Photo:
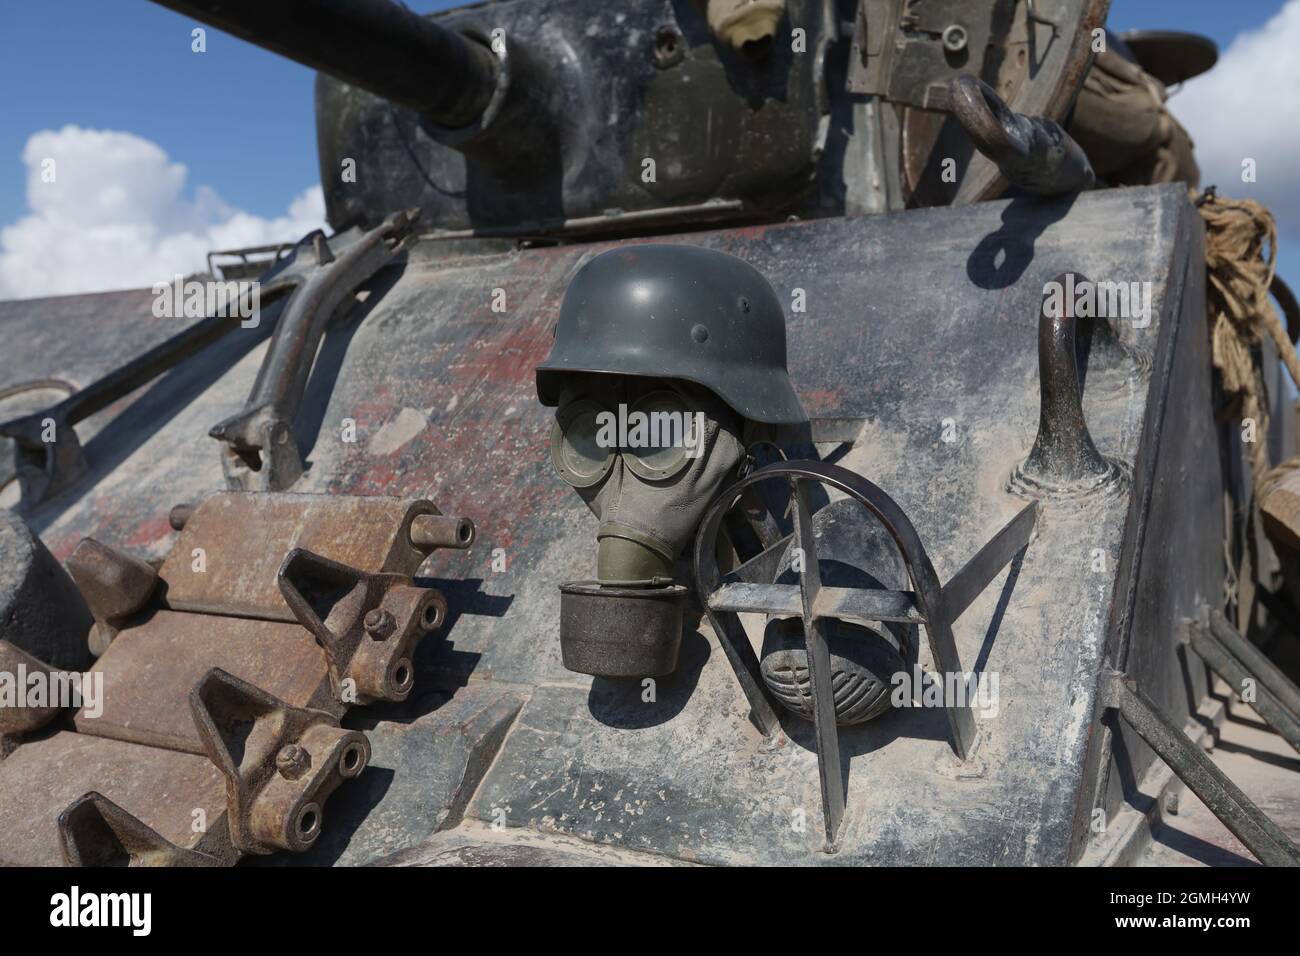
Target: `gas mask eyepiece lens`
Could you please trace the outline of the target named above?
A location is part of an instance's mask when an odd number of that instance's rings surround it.
[[[550,436],[550,453],[555,470],[570,485],[581,488],[593,486],[604,480],[613,466],[616,448],[601,448],[598,442],[599,424],[597,418],[605,409],[597,402],[590,400],[579,400],[559,409]]]
[[[646,481],[663,481],[674,477],[683,470],[691,459],[699,457],[704,440],[702,415],[690,412],[677,394],[668,390],[657,390],[642,396],[629,409],[629,446],[623,450],[624,461],[633,474]]]

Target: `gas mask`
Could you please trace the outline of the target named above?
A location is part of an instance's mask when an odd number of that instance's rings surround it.
[[[691,540],[707,507],[743,459],[742,419],[704,387],[679,381],[612,375],[576,375],[562,388],[550,440],[551,460],[559,476],[572,485],[598,519],[596,581],[562,584],[561,639],[565,665],[572,670],[604,676],[656,676],[674,670],[681,631],[681,604],[687,589],[672,582],[675,562]]]
[[[799,423],[807,420],[787,374],[783,304],[765,277],[755,267],[729,254],[699,246],[633,243],[597,254],[579,267],[565,290],[550,356],[535,369],[538,399],[558,411],[551,435],[551,457],[558,474],[574,487],[598,518],[596,580],[561,584],[561,647],[565,666],[574,672],[611,677],[643,677],[669,674],[676,666],[686,588],[673,582],[674,565],[691,540],[708,505],[732,475],[743,455],[742,429]]]
[[[674,562],[692,537],[707,506],[744,455],[739,417],[702,387],[670,381],[591,375],[563,389],[551,435],[551,458],[558,474],[576,490],[599,520],[597,578],[601,584],[631,587],[670,585]]]

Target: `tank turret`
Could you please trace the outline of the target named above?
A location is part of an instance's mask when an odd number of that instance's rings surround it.
[[[1262,205],[1201,193],[1190,138],[1165,107],[1166,90],[1213,65],[1214,44],[1183,33],[1109,34],[1106,0],[498,0],[422,15],[393,0],[155,0],[193,20],[165,25],[173,43],[200,21],[315,69],[319,168],[329,226],[288,242],[209,254],[208,271],[137,290],[1,302],[0,489],[22,514],[0,521],[0,866],[307,864],[945,864],[961,887],[909,894],[932,910],[1001,913],[1007,898],[972,899],[970,867],[1147,862],[1300,863],[1292,749],[1300,750],[1300,695],[1277,648],[1300,615],[1300,455],[1283,366],[1300,382],[1295,299],[1276,276],[1276,225]],[[222,910],[288,927],[380,926],[361,897],[319,919],[321,894],[293,879]],[[99,227],[70,249],[89,262],[130,233]]]

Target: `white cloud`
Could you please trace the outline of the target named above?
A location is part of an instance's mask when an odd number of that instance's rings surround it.
[[[324,227],[324,199],[319,185],[306,189],[290,203],[286,215],[269,220],[229,206],[211,187],[199,186],[186,196],[186,166],[171,161],[159,145],[127,132],[68,126],[31,135],[21,156],[27,170],[27,215],[0,230],[0,300],[146,286],[205,269],[208,251],[296,240],[312,229]],[[42,177],[53,159],[54,182]]]
[[[1300,54],[1300,0],[1290,0],[1264,27],[1237,35],[1211,71],[1186,83],[1170,100],[1170,109],[1188,129],[1193,139],[1203,187],[1215,183],[1224,196],[1256,198],[1272,209],[1280,230],[1293,240],[1300,239]],[[1242,183],[1242,163],[1245,158],[1255,159],[1257,182]]]

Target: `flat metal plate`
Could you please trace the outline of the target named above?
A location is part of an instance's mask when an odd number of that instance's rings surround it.
[[[56,819],[69,804],[91,790],[99,792],[131,814],[146,821],[160,835],[183,848],[205,850],[218,844],[215,831],[224,831],[226,796],[224,779],[208,758],[65,731],[21,746],[0,765],[0,820],[3,824],[0,854],[1,863],[23,866],[62,866]],[[195,824],[205,821],[207,833],[195,832]]]
[[[198,754],[205,753],[191,717],[187,688],[194,687],[208,670],[216,666],[265,690],[291,706],[325,710],[339,717],[344,709],[331,694],[324,651],[308,631],[297,624],[229,617],[160,611],[143,624],[121,632],[92,669],[103,676],[103,708],[99,716],[89,716],[84,706],[73,718],[79,732]]]
[[[287,552],[300,547],[341,563],[371,572],[386,571],[410,574],[425,557],[409,544],[409,523],[414,514],[438,512],[428,501],[409,506],[406,499],[376,496],[363,498],[314,495],[225,492],[207,498],[199,504],[159,573],[167,583],[166,602],[172,609],[295,621],[277,585],[277,574]],[[204,552],[198,561],[195,548]]]

